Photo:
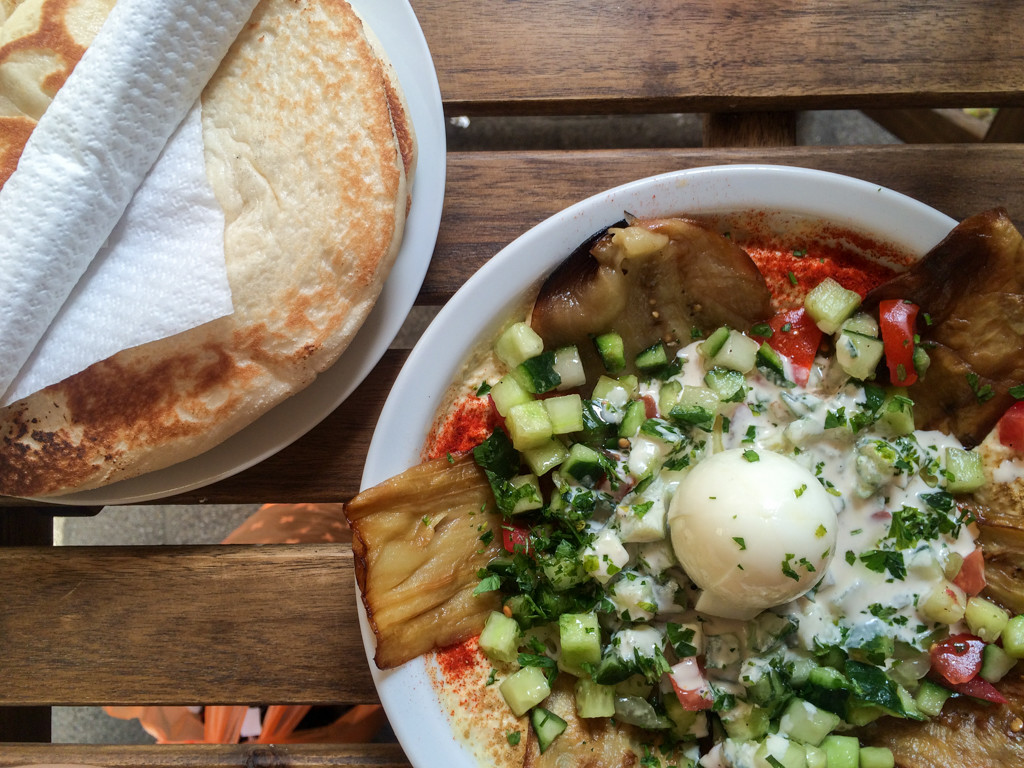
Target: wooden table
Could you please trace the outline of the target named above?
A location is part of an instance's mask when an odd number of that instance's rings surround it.
[[[437,246],[418,304],[442,305],[477,269],[515,236],[567,205],[616,184],[659,172],[714,164],[755,162],[803,166],[854,175],[913,196],[957,218],[1000,204],[1024,225],[1023,143],[1024,83],[1024,17],[1016,0],[867,0],[826,3],[652,0],[623,4],[589,0],[412,0],[435,60],[447,116],[704,113],[704,148],[453,152],[448,155],[445,207]],[[0,746],[0,766],[68,762],[110,766],[407,765],[396,744],[294,747],[80,747],[25,743],[49,740],[48,709],[52,704],[353,703],[376,701],[356,625],[351,550],[346,544],[244,547],[49,548],[52,509],[3,498],[0,592],[0,741],[17,742]],[[160,503],[339,501],[355,495],[374,422],[406,353],[392,350],[348,401],[304,438],[250,471]],[[865,147],[795,147],[795,111],[860,108],[917,144]],[[933,111],[968,107],[1002,108],[987,137]]]

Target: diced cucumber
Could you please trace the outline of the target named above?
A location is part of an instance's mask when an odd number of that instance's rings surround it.
[[[739,703],[734,708],[720,713],[722,722],[729,737],[734,739],[751,740],[760,739],[768,733],[770,723],[769,710],[758,706]],[[671,718],[671,711],[666,708]]]
[[[539,560],[543,573],[556,591],[564,591],[573,587],[587,579],[587,574],[583,567],[582,560],[573,553],[572,556],[561,556],[557,555],[541,556]]]
[[[834,690],[846,687],[848,684],[844,676],[837,670],[828,666],[816,666],[809,671],[807,679],[809,684],[828,690]]]
[[[699,717],[704,717],[703,713],[685,709],[673,693],[665,693],[663,700],[666,713],[673,724],[672,733],[677,739],[683,739],[692,735],[696,726]]]
[[[802,745],[793,742],[779,735],[770,734],[762,743],[755,753],[753,763],[756,768],[801,768],[806,768],[806,752]]]
[[[516,660],[518,656],[518,643],[521,635],[518,623],[512,618],[505,616],[502,612],[494,611],[488,615],[479,638],[479,646],[490,659],[503,662],[511,662]]]
[[[946,458],[945,469],[952,477],[947,479],[946,490],[950,493],[966,493],[975,491],[982,487],[985,482],[984,473],[981,455],[973,451],[950,446],[946,448]]]
[[[522,455],[533,474],[541,476],[564,462],[569,455],[569,451],[557,438],[551,438],[549,441],[539,446],[522,451]]]
[[[918,609],[923,617],[932,621],[945,624],[953,624],[962,620],[965,614],[967,598],[966,593],[958,586],[947,580],[943,580],[935,587],[924,601],[919,602]]]
[[[613,373],[617,373],[625,367],[624,345],[622,337],[618,333],[608,332],[594,337],[594,343],[606,371]]]
[[[1024,615],[1011,617],[1001,635],[1002,646],[1005,652],[1013,658],[1019,659],[1024,657]]]
[[[714,331],[705,341],[700,344],[698,348],[700,353],[704,358],[709,360],[713,358],[721,351],[729,337],[731,329],[726,326],[722,326]]]
[[[513,369],[512,374],[523,388],[532,394],[542,394],[559,387],[562,383],[561,377],[555,368],[556,357],[554,352],[548,351],[526,360]]]
[[[915,345],[912,355],[912,363],[919,379],[924,380],[926,374],[931,362],[930,357],[925,349],[919,345]]]
[[[993,603],[981,597],[974,596],[968,598],[965,613],[965,621],[972,632],[986,642],[991,643],[998,639],[1009,620],[1009,613]]]
[[[530,717],[530,721],[537,738],[539,750],[542,754],[557,737],[563,733],[567,726],[566,721],[554,713],[540,706],[533,708]]]
[[[630,394],[626,387],[618,380],[609,376],[601,375],[595,385],[592,392],[592,399],[605,400],[619,407],[623,406],[630,399]]]
[[[946,701],[953,694],[949,690],[924,678],[921,682],[915,696],[915,704],[921,713],[929,717],[939,716]]]
[[[711,430],[718,412],[719,402],[718,396],[708,388],[689,385],[684,385],[676,403],[669,412],[670,418],[677,422],[697,426],[707,431]]]
[[[639,353],[635,360],[635,364],[638,369],[648,373],[656,371],[668,365],[669,361],[668,353],[663,343],[659,341]]]
[[[546,675],[540,667],[531,666],[522,668],[505,679],[499,686],[499,690],[512,711],[518,718],[548,697],[551,692]]]
[[[1018,660],[1012,657],[1002,648],[994,644],[987,644],[983,651],[981,668],[979,674],[981,678],[991,683],[998,682],[1015,666]]]
[[[589,613],[567,613],[559,616],[559,632],[562,655],[566,662],[572,665],[579,666],[585,663],[590,664],[597,664],[601,658],[601,635],[596,612]]]
[[[911,434],[915,429],[913,410],[913,403],[907,395],[906,389],[901,387],[894,387],[888,391],[881,407],[876,425],[882,430],[893,436],[899,436]]]
[[[620,423],[618,431],[618,435],[621,437],[631,438],[637,435],[641,426],[647,418],[646,409],[646,405],[643,401],[637,400],[633,400],[628,405],[622,421]]]
[[[885,710],[878,706],[872,704],[868,704],[851,702],[848,706],[845,716],[846,722],[856,727],[860,727],[872,722],[887,714]]]
[[[894,756],[890,749],[883,747],[861,747],[859,757],[859,762],[860,768],[894,768],[895,764]]]
[[[794,698],[790,702],[783,714],[779,724],[779,728],[781,732],[798,741],[816,746],[820,745],[826,736],[834,730],[841,721],[839,716],[820,708],[809,702],[799,698]]]
[[[552,430],[555,435],[566,434],[581,431],[583,427],[583,415],[582,398],[577,394],[565,395],[547,398],[542,401],[552,426]]]
[[[543,339],[525,322],[517,322],[507,328],[499,337],[495,344],[494,349],[496,356],[510,369],[514,369],[524,361],[542,353],[544,348]]]
[[[539,484],[538,478],[532,474],[525,474],[513,477],[509,481],[512,486],[518,489],[524,486],[528,486],[532,489],[532,493],[524,493],[517,500],[510,514],[518,514],[543,507],[543,498]]]
[[[512,406],[505,418],[506,427],[515,449],[521,451],[539,447],[546,444],[553,435],[552,425],[546,409],[541,401],[532,400],[528,402]]]
[[[859,294],[845,288],[833,278],[827,277],[807,294],[804,300],[804,308],[817,325],[819,329],[828,334],[833,334],[854,312],[860,306],[861,300]]]
[[[784,361],[780,355],[767,342],[763,342],[758,350],[756,361],[757,366],[763,370],[769,375],[781,381],[787,381]]]
[[[806,758],[807,762],[807,768],[827,768],[827,757],[825,751],[819,747],[811,745],[805,745]]]
[[[505,606],[509,609],[512,614],[512,618],[522,627],[527,629],[547,620],[547,617],[541,613],[535,601],[529,595],[515,595],[508,598],[505,602]]]
[[[723,402],[741,402],[746,394],[745,377],[742,372],[725,367],[714,367],[707,371],[704,378],[705,383],[717,396]]]
[[[736,330],[729,330],[725,340],[716,353],[707,358],[709,366],[726,368],[741,373],[746,373],[754,369],[760,343]]]
[[[581,718],[610,717],[614,715],[614,707],[615,691],[613,687],[599,684],[588,678],[578,678],[575,684],[575,700],[577,713]]]
[[[605,474],[598,452],[580,443],[574,443],[570,448],[568,457],[561,466],[562,475],[569,475],[582,484],[592,488]]]
[[[878,323],[870,314],[864,312],[857,312],[841,324],[840,333],[850,331],[865,336],[878,338],[880,331]]]
[[[560,383],[556,388],[560,390],[570,389],[581,386],[586,383],[586,376],[584,367],[577,346],[569,345],[555,350],[553,368],[560,378]]]
[[[514,376],[510,374],[501,378],[490,390],[490,395],[499,414],[503,417],[507,417],[510,409],[514,406],[530,402],[534,399],[531,393],[522,387]]]
[[[844,330],[837,335],[835,342],[836,361],[845,373],[855,379],[864,380],[874,378],[875,371],[883,356],[884,346],[880,339],[848,330]]]
[[[658,410],[661,415],[667,416],[678,401],[681,394],[683,385],[679,380],[671,380],[664,383],[661,387],[658,394]]]
[[[827,768],[859,768],[860,754],[860,746],[857,738],[852,736],[846,736],[835,734],[831,734],[823,740],[821,746],[826,754],[826,762]]]

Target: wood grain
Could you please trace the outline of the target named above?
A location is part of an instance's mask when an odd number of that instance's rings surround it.
[[[0,705],[190,704],[347,704],[377,701],[359,633],[351,549],[347,544],[179,547],[11,548],[0,551],[0,594],[5,595],[0,612],[0,646],[4,683],[0,688]]]
[[[398,744],[308,745],[208,745],[155,746],[75,745],[36,746],[11,743],[0,750],[0,768],[12,768],[16,766],[44,766],[82,764],[107,768],[325,768],[364,766],[368,768],[408,768],[409,763]]]
[[[412,0],[437,67],[448,114],[492,114],[675,111],[684,112],[882,107],[960,107],[1024,105],[1024,19],[1018,0],[932,0],[912,3],[887,0],[842,0],[826,3],[794,3],[783,0],[652,0],[635,3],[609,3],[602,0]]]

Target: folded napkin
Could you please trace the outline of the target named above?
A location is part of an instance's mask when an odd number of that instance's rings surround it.
[[[223,260],[223,224],[205,179],[197,103],[200,93],[252,11],[258,0],[119,0],[93,42],[32,133],[15,172],[0,191],[0,386],[6,404],[125,348],[184,330],[229,312]],[[162,151],[161,170],[155,168],[131,210],[125,210]],[[184,255],[205,260],[206,269],[180,260]],[[163,150],[181,123],[174,143]]]

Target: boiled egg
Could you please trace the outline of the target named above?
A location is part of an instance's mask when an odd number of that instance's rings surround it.
[[[712,455],[699,463],[680,481],[667,514],[673,550],[690,579],[702,590],[695,607],[705,613],[734,619],[748,619],[768,608],[786,603],[805,594],[823,577],[834,554],[839,522],[830,496],[811,472],[791,458],[763,449],[731,449]]]

